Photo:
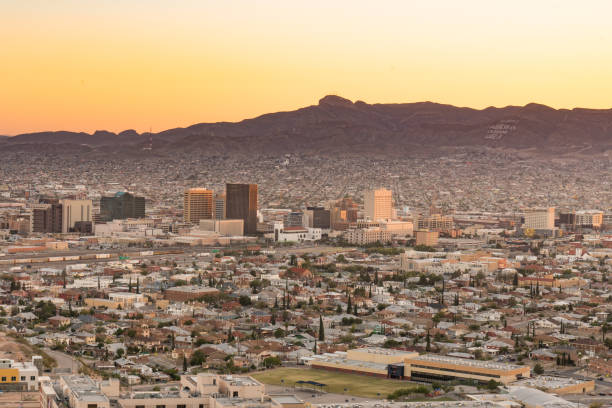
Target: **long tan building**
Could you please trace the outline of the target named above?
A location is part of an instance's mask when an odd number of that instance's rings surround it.
[[[305,363],[314,368],[379,377],[389,377],[391,372],[389,367],[393,365],[401,365],[407,358],[417,356],[419,353],[398,350],[378,348],[373,347],[371,348],[364,348],[352,349],[345,352],[328,353],[309,357]],[[402,379],[402,373],[396,377]]]
[[[438,245],[438,241],[439,233],[436,231],[421,230],[417,230],[415,234],[416,241],[416,245],[423,245],[432,247],[436,247]]]
[[[184,197],[183,216],[184,222],[189,223],[196,224],[203,219],[213,219],[213,191],[203,188],[190,188],[184,192]]]
[[[384,230],[379,227],[374,228],[354,229],[349,230],[344,233],[344,237],[348,243],[356,245],[365,245],[378,242],[384,243],[389,242],[393,239],[393,234],[389,231]]]
[[[466,359],[432,354],[427,354],[406,358],[404,362],[404,376],[412,380],[430,382],[449,382],[459,380],[471,380],[485,383],[491,380],[504,384],[508,384],[517,380],[530,377],[530,367],[504,363]]]

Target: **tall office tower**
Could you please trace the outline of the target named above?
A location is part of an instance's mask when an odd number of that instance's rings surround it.
[[[92,200],[80,199],[62,199],[58,201],[62,208],[62,233],[73,232],[75,229],[75,224],[78,222],[92,222]]]
[[[304,213],[297,211],[293,211],[283,216],[283,224],[285,228],[288,227],[303,227],[304,225]]]
[[[139,218],[145,218],[145,198],[143,197],[135,196],[127,192],[119,192],[111,197],[102,197],[100,201],[100,218],[104,221],[110,221],[114,219]]]
[[[553,230],[555,227],[555,207],[550,207],[548,208],[541,208],[529,209],[525,211],[524,218],[523,228],[527,229],[542,230]]]
[[[215,194],[214,199],[214,219],[221,220],[225,219],[226,217],[226,199],[225,194]]]
[[[191,188],[184,191],[184,201],[183,216],[184,222],[189,223],[196,224],[203,219],[213,219],[213,191],[203,188]]]
[[[331,211],[322,207],[307,207],[306,213],[308,216],[308,227],[326,229],[330,229],[331,225]]]
[[[381,189],[369,190],[364,193],[364,204],[365,216],[369,218],[370,220],[375,221],[383,219],[389,219],[393,218],[393,202],[391,190]]]
[[[257,228],[258,191],[257,184],[226,184],[226,219],[242,219],[244,222],[244,231],[245,235],[251,235],[256,234]]]
[[[356,222],[358,218],[358,205],[349,197],[344,197],[336,202],[331,208],[330,212],[331,224],[331,228],[335,230],[346,230],[350,224]]]
[[[32,232],[43,233],[62,233],[62,207],[59,203],[59,199],[43,198],[39,200],[39,204],[34,204],[32,207]]]

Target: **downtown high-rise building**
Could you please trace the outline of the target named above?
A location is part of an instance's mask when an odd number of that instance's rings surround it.
[[[213,219],[213,191],[203,188],[191,188],[184,191],[183,219],[185,223],[197,224],[202,219]]]
[[[32,209],[32,232],[39,233],[62,233],[62,207],[58,199],[52,198],[41,198],[39,204],[35,204]]]
[[[111,221],[115,219],[138,218],[145,218],[145,198],[143,197],[136,196],[127,192],[117,192],[114,196],[106,197],[101,197],[100,204],[100,219],[103,221]]]
[[[391,191],[383,188],[384,189],[371,190],[364,192],[364,207],[365,217],[373,221],[384,220],[393,218],[393,200]]]
[[[256,234],[257,230],[258,191],[258,186],[255,184],[232,184],[228,183],[226,186],[226,208],[225,210],[227,219],[242,219],[244,222],[244,235],[252,235]]]
[[[61,206],[62,216],[61,215],[62,233],[74,232],[83,230],[85,224],[89,224],[89,230],[91,226],[93,214],[92,208],[93,210],[92,200],[84,199],[62,199],[58,201]]]
[[[218,220],[222,220],[226,218],[226,199],[225,194],[215,194],[214,199],[214,219]]]
[[[548,207],[546,208],[534,208],[525,210],[524,215],[523,229],[544,230],[553,230],[555,227],[555,207]]]

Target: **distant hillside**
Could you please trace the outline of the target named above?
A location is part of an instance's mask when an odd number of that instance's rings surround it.
[[[428,102],[399,104],[367,104],[361,101],[353,102],[337,96],[325,96],[318,104],[293,111],[273,113],[235,123],[222,122],[196,124],[186,128],[171,129],[151,135],[128,130],[117,134],[100,130],[92,134],[63,131],[24,134],[5,139],[0,138],[0,149],[14,151],[41,150],[66,151],[111,151],[136,152],[148,147],[151,137],[155,153],[201,152],[205,154],[326,153],[377,153],[399,155],[424,150],[433,151],[448,148],[464,147],[527,150],[537,153],[598,154],[612,149],[612,109],[598,110],[577,108],[556,110],[547,106],[535,104],[478,110]]]

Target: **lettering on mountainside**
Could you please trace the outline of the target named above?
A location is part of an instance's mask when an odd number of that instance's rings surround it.
[[[503,137],[516,130],[518,122],[518,120],[514,119],[504,119],[495,124],[492,125],[488,128],[487,133],[484,137],[484,139],[491,140],[501,140]]]

